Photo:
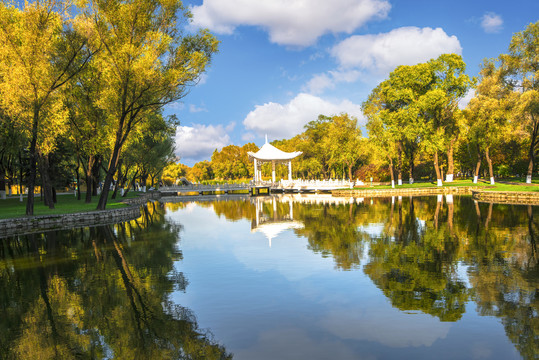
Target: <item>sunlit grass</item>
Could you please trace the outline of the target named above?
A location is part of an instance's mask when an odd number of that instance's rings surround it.
[[[475,185],[471,179],[466,180],[455,180],[452,182],[443,182],[443,187],[457,187],[461,186],[470,187],[476,187],[479,189],[487,191],[510,191],[533,192],[539,192],[539,179],[532,180],[532,184],[526,184],[524,179],[518,179],[500,180],[501,182],[497,182],[492,186],[489,181],[481,180]],[[431,188],[437,188],[437,184],[436,181],[428,181],[426,182],[417,182],[413,184],[403,183],[403,185],[395,185],[395,189]],[[367,186],[363,189],[392,189],[391,185],[371,186]]]
[[[73,194],[57,194],[57,202],[54,209],[50,209],[44,205],[39,194],[36,194],[34,206],[34,215],[53,215],[86,212],[95,210],[97,206],[98,197],[93,197],[91,203],[85,204],[84,194],[81,194],[81,200],[77,200]],[[16,197],[10,197],[5,200],[0,200],[0,219],[12,218],[25,216],[27,199],[24,197],[21,203],[18,196]],[[112,209],[128,206],[122,202],[123,199],[136,197],[140,193],[134,192],[129,192],[125,198],[118,195],[116,199],[110,199],[111,193],[110,193],[106,208]]]

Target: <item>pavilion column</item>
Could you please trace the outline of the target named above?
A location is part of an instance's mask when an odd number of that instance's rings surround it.
[[[255,183],[258,182],[258,178],[257,174],[258,176],[257,169],[257,160],[258,159],[254,158],[254,179]]]
[[[291,181],[292,181],[292,170],[291,159],[288,164],[288,180]]]
[[[275,170],[275,162],[276,161],[272,160],[272,182],[275,183],[275,177],[276,179]]]

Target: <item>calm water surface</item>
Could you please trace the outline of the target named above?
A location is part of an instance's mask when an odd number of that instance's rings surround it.
[[[448,197],[337,199],[321,196],[280,196],[211,201],[149,203],[140,219],[122,224],[18,236],[0,239],[0,359],[9,359],[341,359],[539,359],[539,265],[536,242],[539,235],[539,207],[476,203],[468,197]]]

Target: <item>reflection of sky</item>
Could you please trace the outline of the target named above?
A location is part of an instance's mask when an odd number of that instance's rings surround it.
[[[361,270],[343,271],[336,268],[333,259],[307,250],[307,239],[296,236],[293,230],[286,230],[273,239],[271,249],[263,233],[251,233],[251,220],[228,222],[224,217],[218,218],[211,209],[191,205],[167,216],[184,225],[179,246],[185,258],[175,266],[184,273],[189,282],[186,293],[176,292],[172,299],[196,313],[200,328],[210,329],[218,341],[234,354],[234,359],[321,359],[438,358],[503,359],[518,358],[513,346],[506,338],[502,325],[495,318],[477,316],[473,303],[467,303],[467,313],[457,323],[441,322],[435,317],[417,312],[404,312],[392,307],[390,301]],[[374,233],[377,224],[368,230]]]

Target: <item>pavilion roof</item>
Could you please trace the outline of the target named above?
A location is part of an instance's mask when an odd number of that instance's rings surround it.
[[[270,161],[275,160],[279,161],[284,160],[290,160],[302,154],[301,151],[292,152],[288,153],[278,149],[270,144],[266,141],[266,142],[256,153],[252,152],[248,152],[249,157],[256,158],[254,159],[265,161]]]

